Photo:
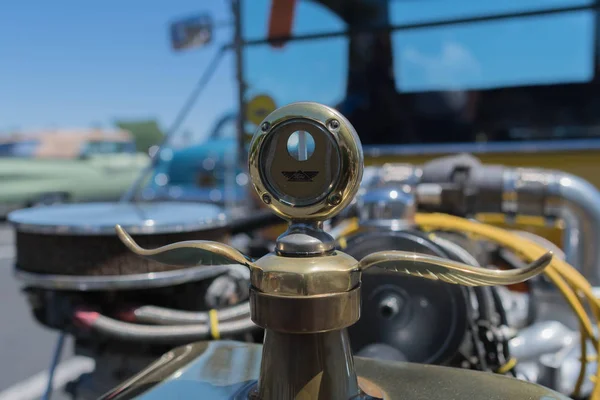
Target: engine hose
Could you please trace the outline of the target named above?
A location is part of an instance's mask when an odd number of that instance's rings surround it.
[[[499,316],[501,325],[508,327],[509,325],[507,316],[505,308],[503,306],[502,301],[498,292],[495,287],[492,287],[491,293],[493,297],[494,302],[496,311]],[[504,371],[511,372],[512,375],[516,377],[516,373],[514,369],[516,365],[517,361],[513,356],[512,358],[510,354],[509,347],[508,338],[505,338],[505,342],[503,348],[504,358],[509,361],[496,372],[503,373]]]
[[[449,230],[458,231],[481,237],[499,244],[510,249],[530,262],[544,254],[547,250],[530,239],[518,236],[503,229],[458,217],[441,214],[417,214],[415,222],[423,228],[434,230]],[[589,338],[600,355],[599,339],[594,335],[591,321],[580,298],[580,293],[588,301],[592,311],[592,315],[598,324],[600,313],[600,301],[593,294],[591,286],[577,270],[560,258],[554,257],[544,272],[559,290],[575,313],[581,324],[582,343]],[[578,397],[580,392],[588,361],[587,353],[583,352],[581,361],[580,378],[577,382],[572,397]],[[600,384],[595,384],[590,400],[600,400]],[[600,367],[596,373],[596,382],[600,382]],[[583,351],[586,344],[581,344]]]
[[[119,314],[125,320],[133,322],[138,322],[162,325],[182,325],[205,324],[210,322],[210,312],[184,311],[155,306],[140,306]],[[244,317],[245,318],[250,318],[250,306],[248,301],[215,311],[218,322],[226,322]]]
[[[549,266],[545,269],[544,273],[553,283],[561,293],[580,321],[582,342],[581,347],[583,353],[579,378],[576,384],[572,397],[579,397],[580,392],[588,362],[585,341],[589,338],[600,355],[599,340],[594,334],[591,322],[580,299],[579,294],[582,294],[591,306],[593,316],[597,324],[600,319],[600,302],[593,294],[591,286],[579,271],[557,257],[553,257]],[[423,228],[431,230],[448,230],[462,232],[481,237],[501,245],[511,250],[530,262],[544,254],[548,250],[530,239],[515,235],[503,229],[466,219],[445,214],[431,213],[432,214],[418,213],[415,218],[415,222]],[[352,219],[344,227],[343,234],[347,235],[358,229],[357,219]],[[595,384],[590,400],[600,400],[600,384]],[[600,382],[600,368],[597,369],[595,382]],[[343,236],[338,240],[344,240]]]
[[[248,332],[259,328],[249,319],[243,319],[221,323],[213,323],[206,325],[181,325],[159,326],[139,325],[121,321],[102,315],[98,312],[85,310],[79,310],[74,313],[74,321],[86,328],[108,337],[125,341],[139,341],[156,344],[188,343],[209,338],[218,339],[222,336],[229,336]]]

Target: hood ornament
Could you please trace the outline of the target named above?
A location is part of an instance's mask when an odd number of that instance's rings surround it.
[[[267,116],[254,136],[250,147],[249,168],[253,185],[259,197],[275,214],[289,221],[289,229],[277,239],[276,251],[257,260],[252,260],[228,245],[209,241],[189,241],[172,244],[155,249],[142,249],[119,225],[116,232],[128,248],[140,256],[171,265],[188,266],[242,264],[251,270],[250,300],[252,320],[266,330],[259,382],[249,398],[267,400],[290,400],[306,394],[313,399],[365,399],[372,398],[361,391],[355,371],[346,328],[359,320],[361,273],[368,268],[377,267],[407,275],[467,286],[509,285],[522,282],[542,272],[553,257],[549,252],[525,268],[507,271],[486,269],[427,255],[398,251],[384,251],[371,254],[358,261],[343,252],[335,250],[333,238],[322,229],[324,221],[338,214],[354,199],[361,181],[363,168],[363,156],[360,141],[351,124],[337,110],[315,103],[294,103],[278,109]],[[291,135],[301,131],[303,136],[310,135],[315,145],[309,157],[306,148],[300,149],[306,156],[299,159],[288,150]]]

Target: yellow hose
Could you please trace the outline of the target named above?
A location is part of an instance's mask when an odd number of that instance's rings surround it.
[[[507,373],[515,367],[517,363],[517,361],[515,358],[511,358],[508,362],[500,367],[496,372],[500,374],[505,374]]]
[[[580,328],[581,338],[580,336],[581,366],[580,371],[573,391],[572,396],[578,398],[580,395],[581,388],[585,379],[587,363],[588,362],[587,353],[587,336],[580,324]]]
[[[497,243],[513,251],[523,257],[526,261],[531,262],[544,254],[546,250],[538,244],[530,240],[511,233],[503,229],[457,217],[441,214],[417,214],[416,223],[425,229],[436,230],[449,230],[458,231],[478,236]],[[592,324],[576,291],[582,292],[589,304],[597,324],[600,319],[600,301],[594,296],[590,285],[580,273],[567,263],[554,257],[552,261],[545,271],[546,276],[554,283],[576,315],[582,327],[582,342],[589,338],[593,343],[598,354],[600,354],[599,339],[594,335]],[[587,357],[585,344],[582,344],[582,357],[580,377],[585,376]],[[600,400],[600,385],[596,384],[591,396],[591,400]],[[579,394],[584,379],[579,378],[575,386],[573,397]],[[597,368],[596,382],[600,382],[600,368]]]

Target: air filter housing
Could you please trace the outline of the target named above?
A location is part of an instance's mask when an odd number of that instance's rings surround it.
[[[185,203],[166,202],[162,203],[102,203],[74,204],[19,210],[10,214],[8,218],[16,229],[16,275],[41,278],[45,275],[79,277],[122,276],[165,272],[176,270],[181,267],[165,265],[143,259],[130,252],[120,241],[116,235],[114,227],[118,223],[131,234],[137,242],[148,248],[152,248],[183,240],[212,240],[221,241],[225,240],[227,219],[222,209],[214,205]]]

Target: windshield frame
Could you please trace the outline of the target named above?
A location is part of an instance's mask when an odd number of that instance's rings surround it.
[[[392,32],[415,30],[449,26],[484,23],[494,21],[524,19],[540,16],[561,15],[577,13],[584,11],[600,11],[600,2],[591,2],[586,4],[558,6],[544,6],[536,9],[505,12],[493,12],[472,16],[431,19],[417,22],[398,24],[391,24],[370,27],[352,26],[346,29],[302,34],[295,34],[283,36],[246,39],[241,42],[242,50],[251,47],[283,42],[286,44],[296,42],[343,37],[350,38],[363,33]],[[589,66],[593,69],[592,77],[589,82],[581,83],[544,83],[504,86],[499,88],[521,88],[554,87],[570,89],[574,86],[586,85],[590,82],[598,81],[598,34],[594,32],[593,66]],[[342,17],[339,11],[326,0],[306,0],[323,6],[339,17]],[[378,148],[374,153],[388,150],[405,144],[376,144],[370,145],[366,143],[368,147],[374,146]],[[493,136],[491,140],[481,143],[458,141],[456,143],[467,144],[474,144],[479,151],[487,147],[487,143],[495,143]],[[237,81],[241,88],[249,87],[244,81]],[[477,88],[476,91],[496,90],[494,88]],[[562,143],[569,145],[574,140],[576,141],[580,139],[569,140],[565,139]],[[242,113],[243,125],[247,123],[245,113]],[[247,99],[242,96],[239,101],[245,105]],[[244,132],[239,131],[240,141],[243,141]],[[541,144],[542,138],[531,139]],[[597,139],[583,138],[584,142]],[[436,144],[438,149],[446,144]],[[418,151],[430,151],[419,147]],[[427,93],[428,90],[416,92],[417,93]],[[596,22],[600,19],[596,12]],[[245,95],[245,91],[241,91],[241,96]],[[430,144],[425,144],[426,147],[431,148]],[[580,144],[573,143],[576,148]],[[517,124],[514,128],[521,128]],[[467,92],[471,89],[463,89]],[[456,144],[451,141],[450,145]]]

